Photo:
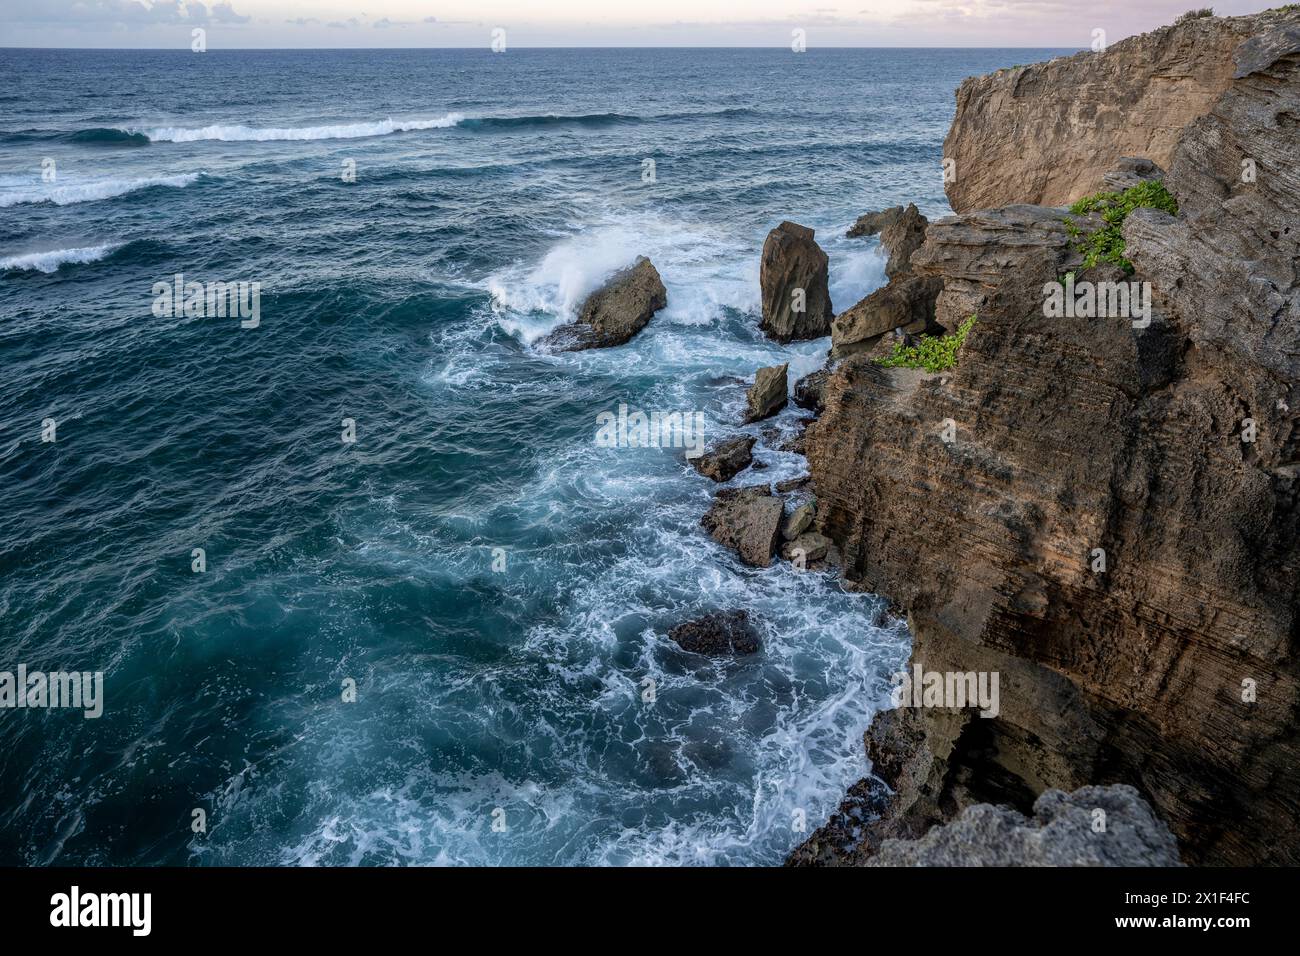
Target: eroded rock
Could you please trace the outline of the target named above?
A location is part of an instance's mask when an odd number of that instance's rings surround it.
[[[577,320],[554,331],[544,341],[547,346],[560,352],[619,346],[627,342],[647,325],[655,313],[667,305],[667,292],[657,270],[647,257],[639,257],[633,265],[614,274],[599,288],[588,296],[580,308]]]
[[[712,656],[753,654],[759,650],[759,640],[746,611],[739,609],[725,612],[715,612],[676,626],[669,633],[669,637],[686,651]]]
[[[771,338],[784,342],[828,335],[833,312],[828,286],[828,257],[815,241],[813,229],[786,221],[770,232],[763,246],[760,273],[762,300],[761,329]]]
[[[716,482],[726,482],[752,464],[752,449],[757,440],[750,436],[741,436],[714,444],[700,456],[690,460],[696,471]]]
[[[710,509],[701,519],[701,524],[714,540],[736,552],[742,562],[754,567],[768,567],[777,548],[784,511],[781,499],[773,495],[767,486],[749,486],[735,489],[724,489],[718,492]]]
[[[788,363],[777,366],[761,368],[756,371],[754,384],[747,391],[747,408],[745,422],[752,422],[770,417],[786,406],[788,399]]]

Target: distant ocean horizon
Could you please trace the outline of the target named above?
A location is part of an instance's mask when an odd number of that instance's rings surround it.
[[[908,656],[909,634],[875,596],[848,592],[829,574],[743,567],[698,527],[715,489],[673,449],[597,447],[596,416],[620,408],[703,414],[708,439],[769,432],[737,485],[799,477],[807,462],[777,448],[806,414],[793,405],[768,422],[741,426],[745,383],[758,367],[788,362],[792,381],[824,364],[828,340],[781,346],[758,332],[758,258],[766,232],[786,218],[813,227],[830,258],[831,300],[840,312],[885,282],[877,241],[844,237],[859,214],[913,201],[931,218],[949,213],[941,182],[942,145],[962,78],[1075,51],[1015,48],[574,48],[480,49],[139,51],[0,49],[8,84],[0,94],[0,489],[0,669],[103,671],[103,716],[64,710],[0,711],[0,865],[776,864],[836,807],[848,786],[868,772],[861,736]],[[553,355],[538,346],[605,277],[645,254],[668,288],[668,305],[628,345]],[[755,656],[714,661],[687,654],[665,637],[671,626],[711,610],[747,609],[763,643]],[[258,285],[258,322],[156,309],[158,290],[178,283]]]

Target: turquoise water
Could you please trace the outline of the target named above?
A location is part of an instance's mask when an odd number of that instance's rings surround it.
[[[941,215],[940,151],[961,77],[1047,56],[1050,51],[631,50],[144,53],[0,50],[0,490],[0,668],[104,671],[105,715],[94,721],[68,710],[0,710],[0,863],[123,864],[775,864],[799,841],[798,811],[815,827],[866,768],[860,737],[907,652],[907,632],[828,575],[743,568],[697,526],[714,490],[674,450],[596,447],[596,415],[619,407],[703,413],[710,437],[738,431],[744,380],[759,366],[789,361],[793,376],[821,366],[828,341],[779,346],[757,334],[759,252],[765,232],[785,217],[813,226],[830,257],[832,298],[840,310],[885,281],[876,242],[841,238],[857,214],[903,201]],[[632,343],[617,349],[549,356],[534,346],[604,275],[649,254],[666,282],[670,303]],[[244,330],[237,319],[155,316],[153,286],[179,273],[194,281],[260,281],[260,326]],[[688,616],[733,606],[749,609],[765,645],[753,659],[710,661],[683,653],[663,635]],[[802,458],[759,447],[766,471],[741,473],[738,485],[803,474]],[[802,413],[792,407],[774,421],[788,433]],[[191,571],[192,549],[206,550],[207,571]],[[343,418],[356,421],[356,443],[341,441]],[[207,833],[191,832],[194,809],[206,811]],[[57,422],[56,442],[41,442],[43,420]]]

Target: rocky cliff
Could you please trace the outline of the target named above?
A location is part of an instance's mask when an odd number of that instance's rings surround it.
[[[1122,156],[1142,156],[1167,169],[1184,128],[1207,112],[1233,81],[1232,51],[1258,27],[1259,17],[1193,19],[1074,56],[967,79],[957,91],[957,112],[945,144],[946,190],[952,208],[958,212],[1017,203],[1061,205],[1097,191]]]
[[[1029,812],[1043,792],[1117,783],[1134,786],[1170,826],[1188,863],[1300,864],[1300,626],[1300,179],[1293,160],[1300,126],[1300,10],[1248,18],[1196,20],[1090,54],[966,82],[945,151],[959,160],[953,206],[967,214],[932,224],[912,263],[918,273],[943,280],[939,322],[979,315],[953,371],[881,368],[867,353],[845,358],[827,376],[823,412],[806,440],[818,501],[815,529],[836,543],[849,581],[888,596],[907,612],[914,637],[913,663],[928,671],[999,673],[1001,701],[995,717],[966,708],[906,707],[882,712],[865,735],[875,777],[857,786],[838,815],[793,855],[793,863],[862,862],[888,839],[914,839],[983,802]],[[1054,211],[1041,207],[1096,189],[1124,153],[1139,153],[1167,170],[1179,215],[1139,209],[1123,225],[1132,277],[1111,266],[1083,271]],[[1149,323],[1124,317],[1048,318],[1044,291],[1068,268],[1087,280],[1148,282],[1153,302]]]

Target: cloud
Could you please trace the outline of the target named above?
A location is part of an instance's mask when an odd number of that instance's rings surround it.
[[[227,23],[236,24],[249,22],[250,17],[239,14],[228,0],[213,4],[211,8],[198,0],[64,0],[14,0],[5,21],[14,24],[41,24],[56,23],[86,28],[125,27],[144,27],[158,25]]]

